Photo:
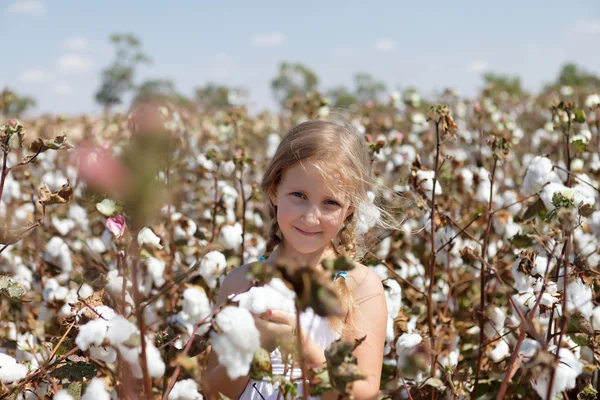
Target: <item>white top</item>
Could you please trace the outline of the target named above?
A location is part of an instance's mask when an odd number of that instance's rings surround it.
[[[309,308],[300,315],[300,323],[303,330],[308,333],[309,337],[324,350],[335,340],[339,339],[340,335],[333,331],[330,326],[327,318],[315,314],[311,308]],[[276,400],[279,393],[278,384],[273,385],[271,382],[250,379],[243,393],[239,398],[241,400]],[[284,375],[284,366],[279,349],[277,349],[271,353],[272,369],[274,375]],[[299,397],[303,395],[303,388],[300,379],[302,375],[301,369],[296,366],[292,372],[288,367],[287,378],[298,379],[297,385]],[[319,397],[310,396],[309,399],[318,399]]]

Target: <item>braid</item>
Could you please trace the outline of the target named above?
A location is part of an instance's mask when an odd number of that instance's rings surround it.
[[[340,244],[338,248],[338,252],[346,255],[351,258],[355,258],[357,251],[357,239],[355,231],[355,221],[354,212],[348,216],[344,222],[344,226],[339,233],[339,238]]]
[[[271,227],[268,234],[268,239],[266,245],[266,255],[271,254],[275,247],[281,243],[281,239],[279,235],[279,228],[276,217],[277,212],[277,208],[271,202],[268,207],[269,215],[271,219]]]

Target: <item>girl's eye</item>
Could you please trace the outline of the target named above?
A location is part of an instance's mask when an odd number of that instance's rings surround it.
[[[340,206],[340,205],[337,201],[333,200],[327,200],[326,203],[327,205]]]
[[[298,192],[294,192],[290,194],[293,196],[299,198],[304,198],[304,195],[302,193]]]

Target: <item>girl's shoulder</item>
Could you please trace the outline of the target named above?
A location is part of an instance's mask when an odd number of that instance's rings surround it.
[[[357,298],[361,298],[368,295],[384,294],[384,288],[381,280],[377,274],[370,268],[357,262],[352,270],[347,271],[346,279],[346,283],[350,292]]]
[[[233,294],[237,294],[246,291],[251,283],[252,279],[249,274],[251,267],[254,263],[249,263],[235,268],[225,275],[219,291],[218,298],[218,303],[224,302],[227,297]]]

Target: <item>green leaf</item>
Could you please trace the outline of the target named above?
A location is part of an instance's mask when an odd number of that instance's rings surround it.
[[[574,117],[575,122],[581,123],[585,123],[586,121],[586,116],[584,111],[580,109],[576,110],[575,110],[574,114],[575,118]]]
[[[24,288],[19,285],[16,281],[7,276],[0,276],[0,295],[4,295],[14,301],[18,301],[25,293]]]
[[[587,143],[580,139],[576,140],[571,142],[571,143],[575,148],[577,151],[582,153],[586,151],[587,151]]]
[[[80,382],[74,382],[70,383],[67,389],[67,391],[75,400],[79,400],[81,399],[82,391],[82,383]]]
[[[56,369],[50,373],[51,376],[60,380],[64,384],[71,382],[82,382],[86,379],[89,380],[96,376],[96,368],[93,364],[85,363],[78,363],[68,362],[68,363]]]
[[[520,233],[515,235],[509,239],[512,245],[518,248],[527,248],[534,244],[534,241],[526,234],[520,234]]]

